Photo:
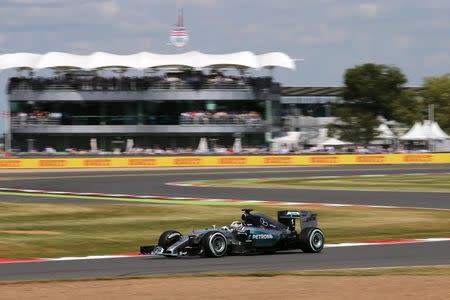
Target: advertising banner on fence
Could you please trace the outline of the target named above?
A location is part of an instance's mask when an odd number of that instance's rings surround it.
[[[178,156],[156,157],[100,157],[78,158],[14,158],[0,159],[0,169],[34,169],[38,168],[47,169],[82,168],[141,168],[164,167],[216,167],[239,166],[299,166],[332,165],[385,164],[407,164],[450,163],[450,153],[439,153],[433,154],[384,154],[362,155],[297,155],[237,156]]]

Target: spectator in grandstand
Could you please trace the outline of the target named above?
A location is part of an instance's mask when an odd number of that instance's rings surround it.
[[[146,90],[156,85],[160,88],[169,88],[173,82],[179,86],[189,86],[193,89],[197,90],[202,88],[207,83],[224,87],[228,86],[248,84],[257,89],[263,86],[266,82],[264,78],[252,78],[248,79],[241,76],[228,76],[219,71],[213,71],[207,76],[200,71],[188,71],[183,72],[164,74],[160,76],[143,76],[145,77],[115,76],[109,77],[101,76],[97,73],[93,73],[88,76],[69,73],[65,74],[63,73],[53,77],[13,77],[9,80],[8,89],[8,94],[13,90],[36,90],[57,89],[63,87],[78,90]],[[178,85],[180,83],[184,84]]]
[[[248,124],[250,125],[261,124],[262,120],[261,115],[255,111],[247,112],[243,112],[209,111],[195,111],[191,112],[184,112],[180,114],[180,124],[206,124],[210,123],[215,124]]]
[[[22,125],[25,125],[27,120],[28,116],[27,114],[23,112],[19,112],[17,115],[19,123]],[[14,115],[12,118],[14,119]]]
[[[53,147],[47,146],[44,150],[44,152],[48,154],[52,154],[56,153],[56,151]]]

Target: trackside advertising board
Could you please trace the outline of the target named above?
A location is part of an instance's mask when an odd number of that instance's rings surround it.
[[[35,169],[39,168],[48,169],[81,168],[141,168],[164,167],[206,167],[241,166],[299,166],[332,165],[397,164],[416,164],[439,163],[450,163],[450,153],[439,153],[433,154],[384,154],[362,155],[289,155],[283,156],[279,155],[257,156],[178,156],[156,157],[100,157],[78,158],[14,158],[0,159],[0,169]]]

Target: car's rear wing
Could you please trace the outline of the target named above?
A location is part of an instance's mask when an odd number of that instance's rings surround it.
[[[283,224],[287,226],[291,231],[295,230],[295,219],[300,219],[300,223],[301,229],[303,229],[313,227],[317,227],[318,222],[317,219],[317,214],[315,214],[310,211],[299,211],[286,210],[282,211],[278,211],[278,221]]]

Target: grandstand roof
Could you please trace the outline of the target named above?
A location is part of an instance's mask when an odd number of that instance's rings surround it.
[[[242,68],[282,67],[295,70],[295,64],[294,60],[284,53],[278,52],[273,52],[260,55],[247,51],[225,54],[207,54],[195,51],[192,51],[180,54],[159,54],[147,52],[142,52],[130,55],[120,55],[102,52],[98,52],[88,55],[78,55],[60,52],[50,52],[45,54],[23,53],[5,54],[0,56],[0,69],[19,68],[25,67],[34,69],[55,68],[67,67],[71,68],[88,69],[97,69],[111,67],[121,67],[139,69],[167,67],[168,66],[183,66],[195,68],[201,68],[219,66],[231,66]]]

